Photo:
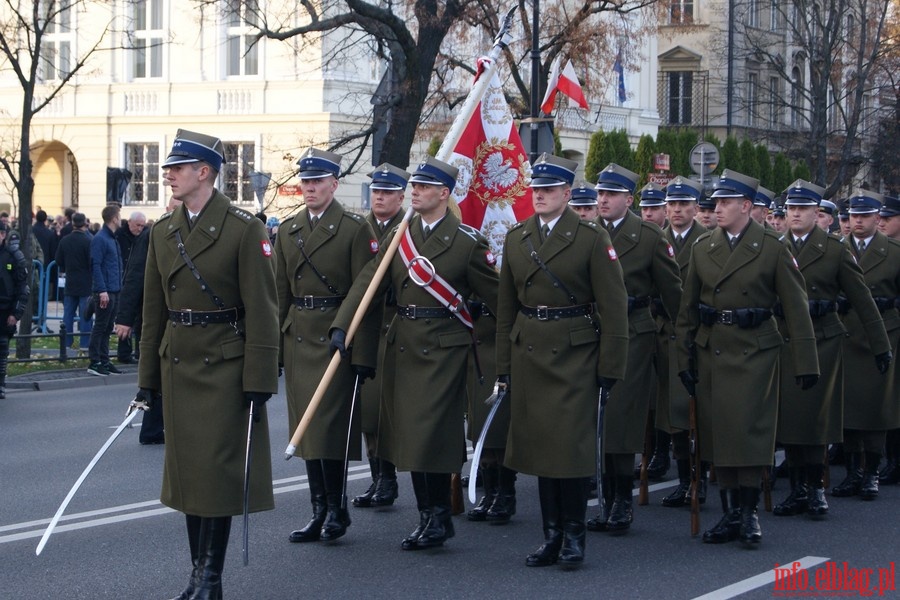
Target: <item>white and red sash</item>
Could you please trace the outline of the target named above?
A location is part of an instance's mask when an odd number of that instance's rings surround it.
[[[410,228],[407,228],[399,246],[399,256],[408,269],[411,276],[415,275],[418,279],[417,283],[461,321],[468,329],[474,329],[473,320],[464,298],[445,280],[433,269],[433,265],[418,253],[411,236]],[[423,284],[418,281],[427,282]]]

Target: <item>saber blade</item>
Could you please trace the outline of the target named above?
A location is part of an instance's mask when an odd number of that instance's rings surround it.
[[[468,496],[471,504],[475,504],[476,500],[476,487],[477,471],[479,467],[481,456],[483,452],[486,435],[502,401],[506,394],[506,390],[500,391],[498,385],[495,384],[493,394],[488,400],[489,403],[493,399],[493,404],[477,440],[470,470],[468,485]]]
[[[123,431],[129,426],[132,421],[141,410],[132,404],[129,409],[125,419],[117,428],[96,454],[81,474],[67,495],[51,520],[47,528],[42,536],[36,549],[36,555],[40,555],[48,540],[71,500],[86,478],[108,449]]]
[[[243,524],[242,557],[244,566],[248,566],[249,562],[249,506],[250,484],[250,473],[252,454],[252,438],[256,407],[255,401],[251,401],[249,411],[248,428],[245,458],[244,480],[243,491]]]
[[[352,432],[353,416],[356,408],[356,404],[360,385],[360,376],[357,374],[354,381],[354,388],[351,400],[350,415],[350,420],[348,424],[348,431],[346,440],[343,470],[342,494],[341,501],[341,508],[346,510],[346,497],[349,461],[349,454]]]

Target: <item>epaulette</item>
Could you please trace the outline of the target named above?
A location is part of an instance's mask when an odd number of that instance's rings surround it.
[[[166,219],[170,218],[174,213],[174,211],[168,211],[170,212],[166,212],[159,216],[156,222],[159,222]]]
[[[363,221],[364,217],[356,213],[345,210],[343,214],[346,217],[348,217],[359,223]]]
[[[779,237],[779,241],[784,242],[787,240],[787,236],[786,234],[783,234]]]
[[[780,241],[783,235],[781,232],[776,231],[773,229],[764,229],[764,233],[768,236]]]
[[[708,231],[701,233],[697,238],[694,243],[694,244],[698,244],[702,241],[704,241],[708,239],[712,234],[715,230],[708,230]]]
[[[257,217],[253,214],[241,208],[237,207],[233,205],[229,205],[228,210],[229,213],[234,215],[243,220],[248,222]]]
[[[509,232],[519,228],[523,227],[526,221],[523,220],[516,223],[509,228]]]
[[[474,228],[466,224],[460,223],[458,229],[473,239],[477,241],[481,237],[482,237],[480,232]]]
[[[592,230],[597,231],[599,226],[596,222],[597,221],[580,219],[578,220],[579,226],[583,226],[587,227]]]
[[[647,221],[641,220],[642,227],[651,230],[655,234],[662,236],[664,233],[662,229],[657,225],[653,223]]]

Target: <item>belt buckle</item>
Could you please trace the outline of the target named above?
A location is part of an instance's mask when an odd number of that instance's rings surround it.
[[[308,309],[315,309],[315,297],[311,295],[306,295],[302,297],[303,302],[301,307]]]
[[[549,320],[549,310],[548,306],[544,305],[538,305],[536,308],[536,318],[540,321],[545,321]]]
[[[725,325],[734,325],[734,310],[720,310],[718,314],[719,316],[718,322]]]
[[[413,320],[417,319],[416,314],[416,305],[408,305],[407,308],[407,318]]]
[[[180,323],[184,326],[193,326],[192,315],[192,309],[185,309],[180,312]]]

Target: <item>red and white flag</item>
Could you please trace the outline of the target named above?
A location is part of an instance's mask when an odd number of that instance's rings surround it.
[[[468,124],[448,161],[460,170],[453,195],[460,208],[463,223],[481,231],[488,241],[499,269],[506,234],[512,225],[534,214],[529,184],[532,168],[505,98],[499,77],[495,72],[487,91]],[[476,81],[485,68],[485,59],[480,59]]]
[[[588,109],[588,104],[585,97],[577,76],[571,62],[568,62],[560,74],[560,68],[561,56],[557,56],[552,65],[545,96],[541,105],[541,109],[544,114],[549,114],[552,112],[557,93],[561,92],[579,105],[582,109]]]

